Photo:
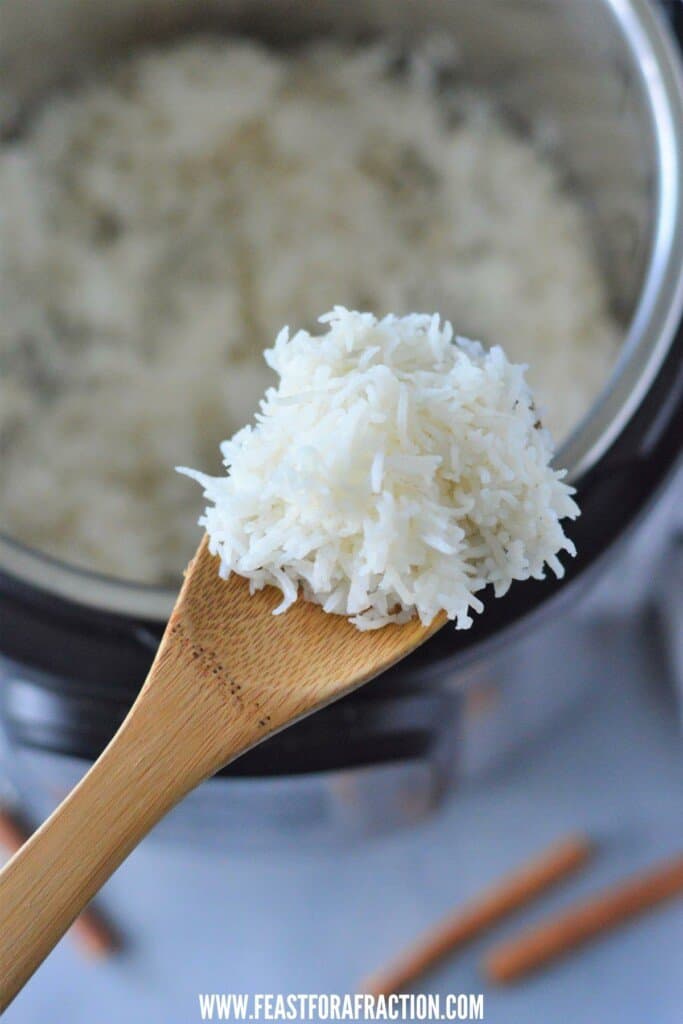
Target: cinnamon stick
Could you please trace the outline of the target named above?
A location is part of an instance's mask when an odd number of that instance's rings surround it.
[[[603,892],[530,930],[525,931],[493,948],[485,958],[484,969],[488,979],[498,983],[511,982],[568,953],[593,938],[683,892],[683,854]]]
[[[475,937],[505,916],[526,904],[544,891],[584,865],[592,853],[592,844],[583,836],[570,836],[547,850],[527,864],[502,880],[467,906],[454,912],[410,947],[392,964],[367,979],[360,990],[376,996],[401,991],[444,956]]]
[[[120,936],[109,921],[91,903],[74,922],[70,932],[82,950],[89,956],[95,958],[102,958],[109,955],[120,947],[121,941]],[[30,836],[31,831],[19,813],[9,807],[0,805],[0,844],[11,854],[15,853]]]

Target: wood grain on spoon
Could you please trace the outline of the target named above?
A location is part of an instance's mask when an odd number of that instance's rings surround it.
[[[74,921],[71,932],[80,949],[89,957],[98,959],[106,957],[118,951],[123,944],[121,935],[108,918],[92,903],[85,908]],[[4,847],[10,855],[16,853],[29,839],[33,831],[24,818],[23,813],[11,807],[0,805],[0,845]]]
[[[342,616],[324,614],[320,607],[300,600],[281,617],[270,614],[282,597],[271,587],[250,596],[247,581],[234,575],[226,582],[218,577],[218,560],[209,554],[206,537],[191,564],[149,675],[131,711],[112,741],[75,789],[0,873],[0,1008],[6,1007],[88,902],[153,825],[187,793],[226,764],[278,730],[360,686],[411,652],[444,623],[442,616],[425,629],[418,620],[361,633]]]

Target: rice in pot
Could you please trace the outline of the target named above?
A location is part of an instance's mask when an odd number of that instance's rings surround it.
[[[72,562],[145,583],[171,581],[197,544],[193,493],[170,469],[177,460],[213,471],[218,439],[248,421],[264,388],[274,379],[260,357],[263,345],[284,322],[311,327],[318,310],[337,304],[403,315],[413,309],[439,309],[465,333],[505,347],[511,359],[530,363],[529,380],[540,400],[544,421],[560,439],[589,407],[609,370],[618,343],[580,204],[562,189],[560,175],[533,147],[509,129],[488,102],[472,92],[439,93],[425,59],[398,74],[390,47],[349,49],[318,43],[294,56],[272,54],[247,41],[203,39],[132,57],[70,94],[52,98],[21,140],[0,148],[0,447],[0,524],[11,535]]]

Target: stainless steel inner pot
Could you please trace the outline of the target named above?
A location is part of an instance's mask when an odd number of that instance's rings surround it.
[[[650,0],[432,0],[344,0],[184,0],[119,0],[114,4],[98,0],[4,0],[0,9],[0,128],[10,134],[46,94],[97,61],[142,42],[159,41],[187,31],[214,29],[255,35],[276,45],[291,46],[313,35],[335,34],[359,40],[387,33],[410,42],[422,33],[449,32],[459,45],[462,78],[488,90],[516,124],[537,128],[591,213],[596,242],[615,311],[624,326],[624,344],[613,375],[595,405],[557,455],[575,481],[597,463],[640,405],[665,357],[683,315],[683,89],[680,59],[660,12]],[[161,621],[167,619],[175,594],[161,588],[129,584],[72,568],[0,536],[0,569],[49,593],[103,610]]]

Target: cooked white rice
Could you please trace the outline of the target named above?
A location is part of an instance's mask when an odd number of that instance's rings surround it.
[[[536,409],[524,379],[524,366],[510,364],[499,346],[486,351],[477,343],[453,336],[452,326],[435,315],[375,316],[339,308],[319,319],[329,329],[319,338],[301,330],[291,338],[286,327],[264,357],[280,378],[278,387],[268,389],[253,426],[244,427],[220,447],[228,475],[215,478],[193,470],[180,470],[200,482],[210,503],[201,520],[225,578],[234,572],[250,580],[253,591],[269,584],[281,588],[283,598],[275,614],[290,608],[300,592],[328,612],[348,615],[359,629],[374,629],[418,615],[426,625],[442,610],[462,629],[472,625],[470,612],[484,609],[477,593],[490,583],[499,597],[517,580],[544,577],[546,565],[559,577],[564,573],[557,553],[575,551],[560,522],[579,514],[562,472],[551,469],[552,445],[548,433],[538,426]]]
[[[580,205],[562,189],[558,172],[527,142],[508,129],[482,97],[460,91],[437,94],[428,60],[397,75],[390,47],[350,49],[320,44],[294,55],[276,55],[244,41],[206,39],[131,58],[68,95],[52,98],[19,141],[0,147],[0,529],[72,562],[146,583],[173,580],[197,543],[192,490],[170,470],[176,460],[214,471],[217,440],[247,422],[272,375],[261,359],[261,346],[284,322],[313,327],[316,313],[338,302],[383,313],[438,308],[469,335],[504,344],[510,357],[531,364],[529,375],[546,423],[560,439],[587,409],[607,375],[618,342]]]

